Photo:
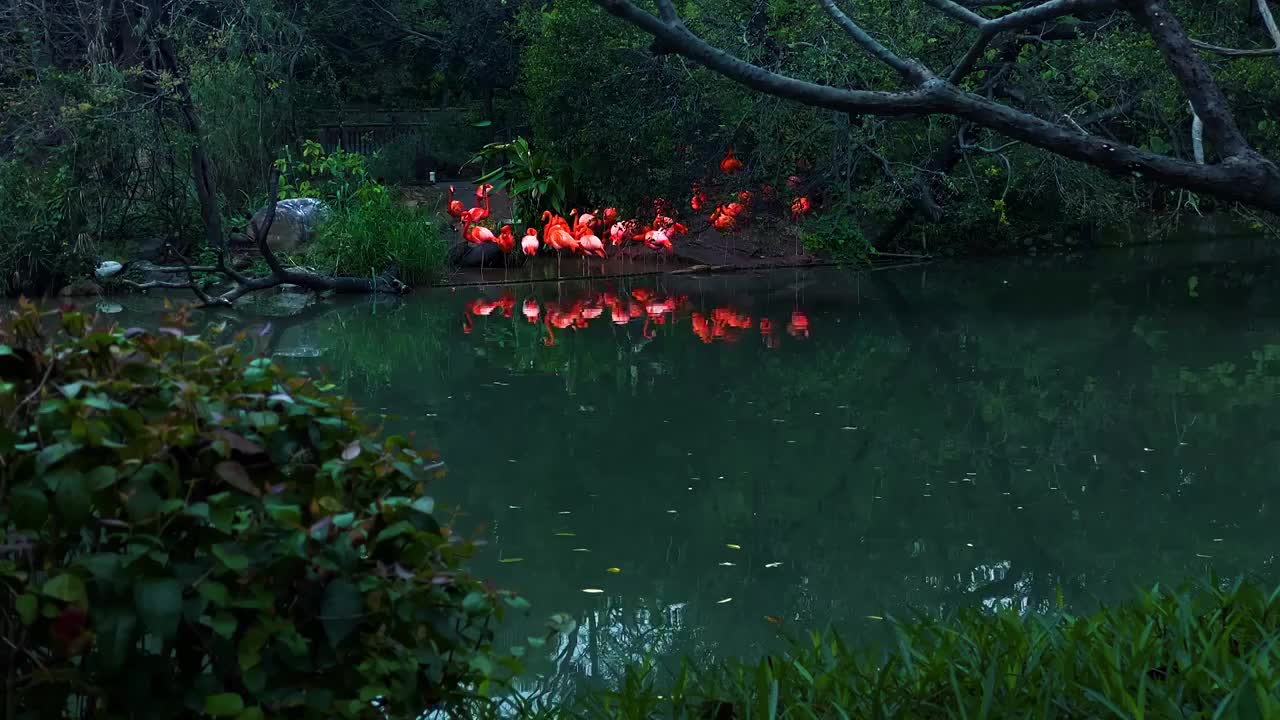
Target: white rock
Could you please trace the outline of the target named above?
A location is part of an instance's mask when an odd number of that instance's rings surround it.
[[[99,279],[108,279],[118,274],[124,268],[121,263],[114,261],[103,261],[95,271],[95,276]]]

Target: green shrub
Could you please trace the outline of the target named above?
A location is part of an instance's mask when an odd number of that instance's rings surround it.
[[[573,196],[574,174],[572,166],[554,161],[545,151],[532,149],[525,138],[517,137],[513,142],[488,144],[473,158],[472,162],[498,161],[500,165],[478,178],[477,183],[492,183],[497,190],[505,190],[513,198],[515,217],[522,225],[536,224],[546,210],[563,215],[569,211],[567,204]]]
[[[70,167],[56,163],[52,168],[39,168],[21,163],[0,161],[0,263],[0,294],[39,293],[52,289],[76,272],[84,273],[92,268],[92,242],[72,216],[71,202],[72,188]]]
[[[1268,595],[1249,583],[1228,587],[1174,593],[1160,588],[1142,594],[1136,602],[1108,608],[1090,616],[1037,612],[966,610],[947,620],[923,618],[908,622],[887,621],[885,642],[877,649],[854,649],[830,634],[815,634],[793,644],[788,652],[768,656],[757,662],[731,661],[706,671],[687,666],[670,679],[650,665],[631,666],[617,689],[590,690],[552,709],[519,699],[484,706],[475,717],[628,719],[779,718],[906,718],[925,720],[948,718],[1280,718],[1280,591]]]
[[[372,276],[391,270],[402,281],[411,285],[431,282],[439,277],[444,266],[446,249],[442,228],[431,213],[404,205],[393,199],[391,190],[376,180],[369,171],[364,156],[339,149],[327,154],[317,142],[305,141],[299,158],[288,152],[275,163],[280,172],[279,198],[318,197],[329,205],[332,212],[316,232],[312,247],[308,252],[308,261],[323,271],[341,275]]]
[[[323,271],[344,275],[366,276],[379,274],[392,268],[397,278],[410,285],[428,283],[440,278],[445,262],[445,241],[441,226],[435,217],[426,210],[405,206],[385,196],[339,209],[319,228],[308,260]]]
[[[25,304],[0,336],[0,479],[0,663],[7,686],[0,716],[11,718],[97,717],[170,718],[199,716],[254,718],[413,717],[429,707],[448,708],[489,689],[517,666],[491,652],[492,630],[506,607],[523,607],[523,600],[483,586],[460,567],[474,546],[438,522],[423,488],[441,464],[400,436],[377,440],[351,406],[305,376],[291,375],[267,358],[248,359],[243,338],[223,340],[217,327],[192,335],[178,316],[158,331],[103,329],[78,312],[41,315]]]

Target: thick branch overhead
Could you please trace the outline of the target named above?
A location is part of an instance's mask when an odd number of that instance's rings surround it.
[[[952,0],[925,0],[929,5],[951,18],[979,29],[980,35],[944,82],[910,60],[901,58],[864,31],[836,5],[836,0],[817,0],[825,11],[861,49],[897,72],[916,89],[899,93],[842,89],[772,72],[715,48],[693,33],[680,21],[670,0],[659,0],[662,18],[644,10],[630,0],[595,0],[603,9],[654,36],[663,46],[749,88],[775,96],[848,113],[887,116],[941,114],[954,116],[1027,144],[1119,174],[1137,174],[1167,184],[1280,212],[1280,169],[1250,147],[1238,127],[1221,90],[1165,0],[1052,0],[989,19]],[[1002,32],[1055,21],[1068,16],[1111,10],[1128,12],[1147,29],[1204,125],[1206,138],[1224,162],[1203,165],[1189,159],[1153,153],[1125,143],[1087,134],[1076,126],[1062,125],[955,86],[968,73],[993,37]]]

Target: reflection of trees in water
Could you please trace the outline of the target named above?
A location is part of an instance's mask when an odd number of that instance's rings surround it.
[[[598,687],[616,687],[628,670],[651,660],[660,667],[664,661],[677,661],[684,658],[707,660],[714,656],[714,646],[703,646],[700,627],[686,623],[686,604],[634,598],[606,597],[599,607],[578,613],[576,628],[570,634],[557,636],[543,657],[544,662],[531,663],[531,672],[516,680],[515,691],[526,699],[538,698],[545,703],[569,696],[583,683]]]
[[[963,606],[1042,608],[1055,604],[1058,590],[1076,608],[1150,582],[1200,575],[1212,563],[1225,572],[1273,570],[1267,523],[1278,495],[1268,479],[1280,455],[1273,398],[1280,392],[1280,333],[1237,317],[1227,288],[1202,272],[1198,299],[1187,298],[1185,276],[1166,283],[1065,273],[1014,279],[1016,293],[989,278],[955,275],[942,282],[925,285],[913,274],[864,284],[861,299],[813,301],[814,339],[769,352],[749,343],[706,346],[689,340],[689,326],[667,323],[652,340],[629,328],[591,327],[546,348],[539,325],[492,316],[465,339],[457,328],[463,298],[410,299],[399,311],[374,314],[362,308],[322,321],[323,362],[357,377],[357,402],[407,415],[427,404],[445,419],[412,418],[410,429],[435,431],[461,485],[456,501],[478,518],[497,520],[511,503],[526,515],[505,525],[501,546],[567,570],[573,561],[543,520],[569,507],[598,514],[594,551],[667,590],[635,589],[630,597],[679,597],[698,610],[709,601],[686,590],[705,580],[719,598],[730,569],[715,575],[727,537],[763,553],[753,564],[785,559],[786,582],[732,621],[708,618],[700,641],[720,642],[711,623],[761,623],[765,613],[807,626],[916,609],[941,612]],[[625,637],[598,631],[626,619],[585,615],[570,668],[579,669],[591,645],[620,648]],[[476,433],[533,420],[532,440]],[[744,570],[730,612],[745,604],[741,588],[763,594]],[[1251,290],[1250,307],[1280,307],[1264,288]],[[649,553],[634,539],[655,537],[678,553]],[[554,572],[535,592],[553,596]],[[566,606],[549,600],[535,605],[550,612]],[[690,292],[691,304],[719,302]]]

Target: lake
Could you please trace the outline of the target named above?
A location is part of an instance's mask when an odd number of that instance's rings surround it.
[[[553,612],[569,612],[581,623],[576,635],[543,652],[560,674],[608,681],[645,653],[706,659],[768,647],[780,631],[833,627],[851,639],[875,634],[888,614],[939,613],[962,606],[1048,608],[1061,598],[1076,609],[1128,596],[1134,587],[1243,571],[1274,582],[1280,446],[1280,269],[1265,246],[1245,242],[1026,260],[991,260],[858,272],[839,269],[431,290],[399,300],[348,299],[258,324],[263,346],[293,365],[323,372],[371,412],[386,414],[388,431],[416,433],[418,443],[441,451],[450,473],[432,490],[440,502],[460,509],[455,524],[487,541],[475,565],[480,575],[526,595],[535,610],[502,630],[503,644],[519,644]]]

